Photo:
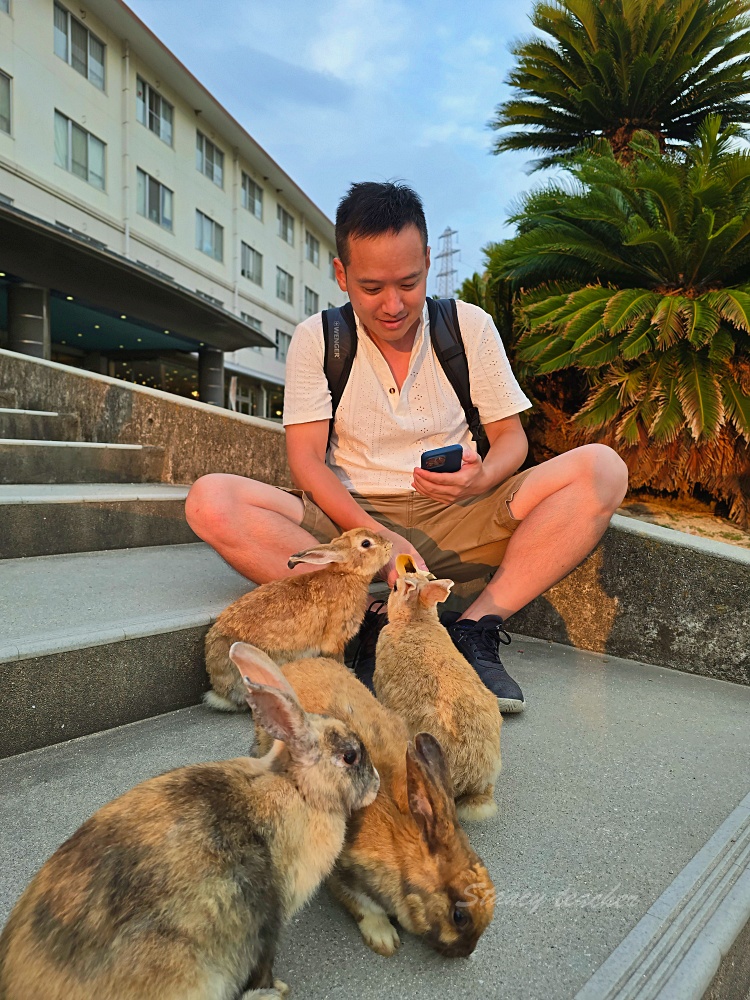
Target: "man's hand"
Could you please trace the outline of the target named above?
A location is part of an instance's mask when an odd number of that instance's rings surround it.
[[[379,571],[379,576],[392,588],[397,578],[396,559],[399,554],[407,554],[412,556],[418,569],[428,572],[428,567],[419,553],[404,537],[391,530],[379,525],[376,529],[378,533],[392,542],[393,548],[390,561]]]
[[[481,457],[471,449],[463,448],[462,468],[455,473],[436,473],[417,468],[413,469],[413,486],[417,492],[427,497],[447,505],[459,500],[480,495],[490,489],[492,484],[487,481]]]

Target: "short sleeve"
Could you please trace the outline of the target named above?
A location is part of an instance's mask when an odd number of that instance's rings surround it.
[[[286,379],[283,414],[283,426],[331,419],[332,412],[331,397],[324,371],[324,351],[322,319],[318,313],[297,326],[290,344],[286,361]]]
[[[472,401],[479,411],[481,422],[485,424],[513,415],[531,407],[531,403],[521,388],[513,373],[500,336],[490,315],[478,307],[458,300],[457,305],[459,321],[469,367]]]

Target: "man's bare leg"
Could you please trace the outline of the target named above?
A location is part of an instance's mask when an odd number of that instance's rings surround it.
[[[627,467],[613,449],[593,443],[555,457],[532,470],[515,495],[510,508],[513,516],[521,522],[510,539],[501,565],[486,588],[461,617],[476,620],[489,613],[506,619],[555,584],[582,562],[601,538],[627,490]]]
[[[197,480],[191,489],[186,501],[186,517],[193,531],[216,550],[233,568],[257,584],[261,584],[299,573],[312,571],[314,567],[307,565],[290,570],[287,565],[288,555],[313,547],[317,540],[300,526],[304,511],[301,499],[272,486],[239,476],[226,474],[209,474]]]

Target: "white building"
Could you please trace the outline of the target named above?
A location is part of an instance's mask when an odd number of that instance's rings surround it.
[[[0,0],[0,345],[223,404],[232,375],[236,375],[238,408],[261,416],[280,417],[286,350],[294,327],[303,317],[344,299],[333,278],[334,225],[121,0],[90,0],[84,7],[61,0]]]

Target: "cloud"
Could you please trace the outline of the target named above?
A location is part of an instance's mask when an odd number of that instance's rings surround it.
[[[408,69],[411,57],[409,41],[413,30],[413,15],[407,7],[396,0],[335,0],[322,10],[316,33],[310,41],[307,53],[311,65],[320,71],[331,73],[344,82],[362,88],[372,88],[378,90],[391,85]]]

